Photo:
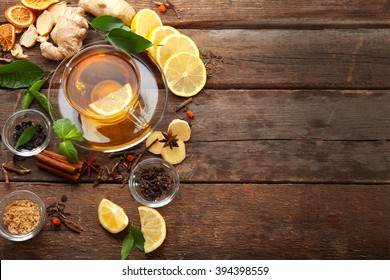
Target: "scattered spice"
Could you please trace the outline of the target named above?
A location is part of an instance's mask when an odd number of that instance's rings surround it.
[[[191,98],[186,99],[185,101],[174,108],[174,111],[177,112],[184,108],[185,107],[194,100]]]
[[[12,234],[26,234],[34,230],[34,228],[38,225],[40,218],[40,213],[39,206],[35,203],[31,201],[23,199],[24,200],[17,200],[13,201],[10,205],[6,206],[3,219],[4,219],[4,224],[8,230]]]
[[[67,201],[67,196],[65,195],[64,194],[61,198],[61,202],[63,202],[63,203]]]
[[[65,210],[65,204],[63,203],[54,203],[49,206],[48,206],[46,210],[47,210],[48,217],[50,217],[52,221],[52,224],[58,228],[61,224],[63,224],[67,227],[74,232],[80,234],[83,230],[83,228],[77,223],[68,217],[72,215],[70,213],[66,213]],[[59,222],[54,220],[59,219]],[[55,225],[58,224],[57,226]]]
[[[140,187],[140,191],[143,197],[147,200],[159,200],[163,199],[168,192],[172,189],[172,177],[170,173],[166,169],[162,167],[154,167],[148,169],[144,168],[140,169],[139,176]]]
[[[96,172],[97,173],[99,173],[100,165],[100,164],[96,162],[97,158],[95,157],[94,156],[91,160],[88,155],[84,161],[84,166],[81,173],[83,174],[86,172],[88,173],[88,177],[91,177],[91,174],[92,170]]]
[[[8,186],[10,186],[10,180],[9,175],[7,171],[4,166],[4,165],[3,163],[1,167],[5,181],[5,185]]]
[[[160,14],[161,13],[165,13],[167,10],[166,6],[163,4],[162,3],[159,7]]]
[[[194,117],[194,113],[190,110],[188,110],[187,112],[186,110],[186,114],[189,118],[193,118]]]
[[[61,220],[60,219],[56,217],[52,217],[51,221],[52,223],[55,227],[59,227],[61,224]]]
[[[7,164],[7,162],[6,162],[2,164],[2,167],[7,170],[11,172],[16,173],[22,175],[26,174],[27,173],[31,172],[31,170],[26,168],[23,168],[23,167],[19,169],[20,168],[16,168]]]

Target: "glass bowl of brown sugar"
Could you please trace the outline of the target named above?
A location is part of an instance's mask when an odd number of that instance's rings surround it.
[[[162,159],[156,158],[150,158],[143,161],[136,165],[129,177],[129,186],[132,196],[140,203],[146,206],[155,208],[164,206],[171,202],[176,195],[179,189],[179,176],[174,166]]]
[[[0,202],[0,235],[5,238],[11,241],[24,241],[33,238],[41,231],[45,224],[46,216],[46,210],[44,202],[33,192],[26,190],[18,190],[10,193],[2,198]]]

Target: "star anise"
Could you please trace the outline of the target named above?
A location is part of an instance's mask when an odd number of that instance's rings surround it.
[[[83,168],[81,172],[83,175],[86,171],[88,173],[88,177],[91,177],[91,174],[92,170],[96,172],[97,173],[99,173],[100,165],[100,164],[96,162],[97,158],[95,157],[94,156],[91,160],[88,155],[83,163]]]
[[[164,148],[169,146],[171,150],[174,147],[179,147],[178,142],[177,144],[178,139],[177,138],[176,139],[177,135],[173,135],[172,130],[167,131],[169,132],[162,132],[164,139],[163,139],[158,142],[164,143]]]

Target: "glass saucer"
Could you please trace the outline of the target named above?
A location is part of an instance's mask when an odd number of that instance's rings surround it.
[[[139,107],[145,120],[149,124],[147,128],[141,130],[135,131],[126,131],[127,128],[120,127],[121,133],[125,133],[134,134],[134,139],[121,143],[109,144],[86,140],[82,142],[75,142],[76,145],[89,150],[96,150],[106,152],[111,152],[124,150],[135,146],[142,142],[152,133],[163,118],[167,106],[168,94],[165,77],[160,67],[145,53],[136,54],[130,53],[139,68],[141,79],[139,94],[143,98],[139,98],[140,102]],[[68,103],[63,87],[61,79],[64,70],[71,57],[67,57],[61,62],[55,71],[50,81],[48,92],[48,98],[53,103],[54,109],[54,113],[50,116],[54,120],[65,118],[70,119],[73,124],[75,124],[78,130],[83,131],[83,126],[81,122],[81,117],[77,111]],[[102,44],[102,42],[96,42],[83,46],[85,48],[95,44]],[[85,137],[88,132],[84,131]]]

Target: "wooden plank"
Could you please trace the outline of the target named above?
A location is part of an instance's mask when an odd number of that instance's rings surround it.
[[[383,185],[294,185],[230,184],[216,185],[182,184],[178,195],[171,204],[159,209],[167,223],[167,237],[163,245],[148,257],[135,249],[130,256],[131,259],[335,259],[388,259],[390,255],[390,231],[388,199],[390,192],[390,188]],[[45,184],[21,184],[7,190],[1,182],[0,187],[1,196],[15,189],[28,189],[38,194],[47,205],[60,200],[62,195],[67,195],[66,209],[86,229],[79,235],[66,230],[54,231],[48,221],[42,232],[35,238],[27,242],[13,243],[0,238],[0,259],[119,259],[123,234],[114,235],[107,232],[100,226],[97,217],[97,208],[101,198],[109,198],[123,207],[131,220],[139,225],[137,206],[127,189],[120,189],[114,185],[102,185],[96,189],[84,184],[76,188],[67,185]]]
[[[312,27],[328,26],[335,27],[342,25],[360,26],[363,25],[389,25],[390,21],[386,15],[390,12],[389,6],[386,0],[374,1],[348,0],[334,1],[326,0],[316,1],[312,0],[274,1],[232,0],[232,1],[221,0],[211,1],[203,0],[195,1],[175,0],[174,2],[179,11],[180,19],[177,18],[172,10],[160,15],[165,24],[181,27],[202,28],[208,28],[245,27],[279,28],[281,27],[294,28],[311,26]],[[143,1],[129,1],[137,11],[142,8],[151,8],[157,11],[157,6],[153,5],[151,1],[141,0]],[[8,0],[0,2],[0,11],[4,11],[13,4],[19,3],[19,0]],[[67,1],[75,6],[78,2],[77,0]],[[6,20],[1,12],[0,21],[2,22]]]
[[[212,181],[285,182],[389,182],[389,134],[389,95],[384,91],[318,91],[233,91],[211,91],[209,95],[201,95],[189,106],[197,114],[192,123],[193,137],[187,145],[187,159],[178,167],[182,179],[206,182]],[[33,159],[28,159],[22,164],[33,169],[32,174],[21,176],[11,175],[14,181],[24,180],[29,181],[57,181],[61,179],[45,172],[38,172]],[[177,117],[172,108],[181,100],[170,95],[171,101],[167,115],[158,129],[165,130],[171,120]],[[23,91],[10,92],[6,91],[7,104],[15,104]],[[6,119],[15,109],[7,105],[0,113],[0,128]],[[12,155],[1,142],[1,162],[12,159]],[[99,162],[114,165],[115,160],[108,161],[107,155],[99,154]],[[53,139],[49,148],[57,151],[58,141]],[[80,149],[80,157],[84,158],[88,152]],[[225,170],[230,170],[229,174],[225,174]]]
[[[181,31],[192,38],[200,49],[208,70],[208,80],[205,89],[260,89],[264,88],[287,89],[317,88],[324,89],[381,89],[390,87],[390,82],[387,78],[390,74],[389,64],[390,55],[386,48],[390,43],[390,29],[356,29],[333,30],[329,29],[321,30],[235,30],[231,29],[219,30],[197,30],[187,29]],[[38,46],[26,52],[32,61],[37,63],[46,70],[55,69],[58,63],[42,59]],[[97,38],[91,33],[90,38]]]
[[[208,90],[194,97],[194,101],[186,107],[196,115],[191,121],[193,134],[192,135],[191,142],[208,141],[244,140],[301,139],[338,140],[352,140],[367,141],[375,140],[384,141],[390,139],[390,94],[385,90],[368,91],[364,90]],[[25,90],[14,91],[0,90],[0,94],[7,104],[15,104],[11,106],[6,106],[0,113],[0,127],[2,127],[6,119],[15,111],[20,109],[20,99]],[[185,100],[170,93],[165,117],[159,126],[158,130],[166,130],[171,120],[178,117],[185,117],[185,110],[175,113],[174,108]],[[32,104],[35,109],[40,107]]]
[[[187,158],[180,164],[176,166],[181,179],[185,182],[191,181],[200,182],[286,182],[290,183],[299,182],[317,183],[321,182],[334,183],[390,183],[390,175],[388,171],[390,167],[390,142],[378,141],[332,141],[310,140],[260,140],[256,141],[232,141],[210,142],[190,142],[186,144]],[[31,158],[19,163],[33,170],[29,175],[11,175],[11,181],[23,181],[62,182],[62,179],[47,172],[39,171],[35,165],[35,159]],[[104,153],[88,153],[98,156],[99,163],[114,167],[116,160],[109,160]],[[12,160],[12,154],[3,147],[1,161]],[[80,151],[80,158],[85,158],[87,151]],[[90,179],[84,175],[83,180],[91,181],[94,177]],[[152,157],[155,155],[147,154],[144,158]],[[4,180],[1,174],[0,179]]]

